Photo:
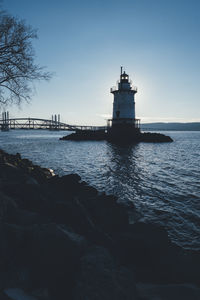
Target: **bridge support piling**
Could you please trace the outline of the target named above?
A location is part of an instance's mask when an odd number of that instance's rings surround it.
[[[2,112],[2,118],[1,131],[9,131],[9,113],[8,111],[6,112]]]

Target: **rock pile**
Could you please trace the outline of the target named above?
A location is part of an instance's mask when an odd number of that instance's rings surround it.
[[[80,130],[78,131],[70,134],[59,139],[61,140],[65,140],[84,141],[92,140],[95,141],[106,140],[112,143],[137,143],[141,142],[154,143],[160,143],[173,142],[172,138],[163,134],[157,133],[143,132],[145,133],[139,132],[138,134],[131,136],[122,135],[116,134],[118,135],[113,136],[107,133],[103,130],[94,131],[92,130]]]
[[[129,224],[126,208],[118,204],[116,198],[99,192],[94,188],[81,181],[80,177],[76,174],[67,175],[62,177],[54,176],[49,170],[35,165],[28,160],[22,159],[20,155],[10,155],[0,150],[0,294],[0,299],[60,300],[64,299],[75,300],[109,300],[182,299],[200,299],[200,252],[183,250],[171,242],[165,229],[152,224],[137,223]]]
[[[96,141],[99,140],[106,140],[107,136],[105,132],[105,130],[96,130],[98,131],[92,130],[78,130],[74,133],[70,133],[72,134],[65,136],[59,139],[62,140],[73,140],[77,141],[92,140]]]

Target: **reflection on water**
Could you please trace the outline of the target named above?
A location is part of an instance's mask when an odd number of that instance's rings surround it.
[[[109,161],[109,170],[106,175],[112,189],[114,186],[115,192],[119,197],[121,201],[127,203],[134,200],[134,194],[137,194],[140,183],[140,169],[138,163],[139,162],[138,157],[138,151],[139,147],[138,145],[124,146],[114,145],[108,142],[107,147],[107,154]],[[131,188],[131,195],[129,192]]]
[[[75,172],[81,175],[82,179],[88,182],[100,190],[117,195],[120,201],[127,205],[133,203],[144,220],[156,222],[166,226],[172,239],[184,247],[195,248],[200,248],[199,232],[200,228],[200,183],[199,179],[200,159],[200,132],[175,132],[167,133],[174,139],[174,143],[164,144],[142,143],[129,146],[119,146],[103,141],[96,142],[92,141],[77,142],[75,141],[59,141],[59,137],[67,133],[60,132],[36,131],[16,131],[7,132],[0,132],[0,147],[11,153],[20,152],[25,157],[40,165],[54,169],[60,175]]]

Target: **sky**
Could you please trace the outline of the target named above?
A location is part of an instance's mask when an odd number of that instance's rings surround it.
[[[36,84],[36,91],[30,104],[22,104],[21,108],[13,107],[8,108],[12,117],[27,117],[50,118],[52,114],[61,114],[61,120],[69,124],[94,125],[105,125],[107,118],[111,117],[113,97],[109,89],[116,84],[120,74],[120,66],[123,66],[138,90],[136,97],[136,116],[143,122],[191,122],[200,121],[200,0],[194,0],[114,0],[75,0],[71,1],[63,0],[4,0],[2,6],[9,13],[24,20],[34,28],[38,29],[38,39],[33,42],[36,54],[36,62],[54,74],[50,82],[41,82]]]

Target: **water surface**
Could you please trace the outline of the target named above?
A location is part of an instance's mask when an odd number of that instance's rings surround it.
[[[74,172],[79,174],[85,181],[102,191],[117,195],[120,201],[127,205],[134,204],[138,212],[138,216],[143,220],[152,221],[164,225],[167,229],[173,241],[186,248],[200,249],[200,137],[200,132],[164,132],[174,139],[174,143],[140,143],[132,146],[124,147],[113,145],[105,141],[85,141],[81,142],[73,141],[59,141],[59,137],[69,133],[61,132],[54,132],[38,130],[33,131],[23,130],[12,130],[14,131],[0,133],[0,147],[10,153],[20,152],[24,158],[25,157],[42,166],[54,169],[59,175],[68,174]]]

